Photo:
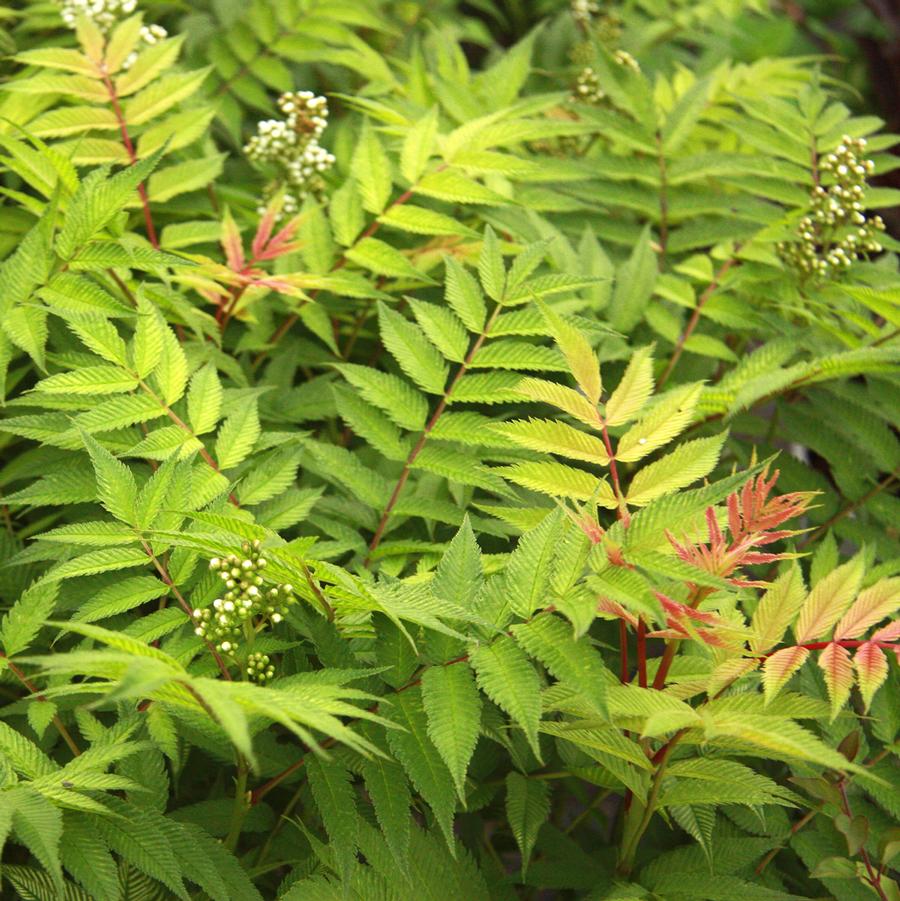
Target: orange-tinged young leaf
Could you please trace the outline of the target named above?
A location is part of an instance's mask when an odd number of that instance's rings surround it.
[[[874,642],[870,641],[863,644],[857,651],[853,660],[853,664],[856,671],[860,691],[867,711],[876,692],[886,679],[889,671],[887,659],[882,649]]]
[[[254,259],[260,258],[271,236],[283,205],[283,194],[279,193],[268,203],[257,227],[257,231],[253,239],[251,251]]]
[[[547,305],[539,301],[538,305],[547,324],[566,360],[569,368],[579,387],[591,403],[595,405],[599,403],[602,390],[602,383],[597,357],[583,333],[566,321]]]
[[[829,630],[848,608],[857,594],[864,571],[864,563],[861,555],[857,555],[854,559],[840,566],[819,582],[810,593],[800,612],[795,628],[796,642],[800,644],[823,638]]]
[[[900,606],[900,577],[880,581],[861,592],[853,605],[836,625],[834,636],[835,640],[858,638],[870,627],[896,612]]]
[[[573,389],[557,383],[535,378],[525,378],[516,386],[516,392],[531,400],[549,404],[568,413],[586,424],[596,428],[600,426],[600,418],[597,409],[581,394]]]
[[[801,569],[795,563],[771,585],[758,605],[752,619],[753,637],[750,644],[752,650],[756,653],[765,653],[780,642],[803,602],[806,595]]]
[[[778,651],[766,659],[763,670],[763,684],[766,704],[770,703],[791,677],[807,660],[810,652],[804,647],[789,647]]]
[[[818,664],[823,671],[827,690],[831,701],[831,718],[834,719],[843,707],[848,699],[853,682],[853,669],[849,651],[838,643],[832,642],[821,653],[818,660]]]
[[[240,272],[246,266],[240,233],[230,211],[226,211],[223,220],[221,241],[226,257],[228,267],[235,272]]]
[[[875,632],[870,638],[870,640],[881,642],[890,642],[900,639],[900,618],[884,626]]]
[[[713,670],[706,687],[707,696],[714,698],[726,688],[745,675],[757,669],[760,664],[759,658],[747,657],[736,657],[722,662]]]
[[[639,350],[633,355],[619,384],[606,403],[605,414],[606,423],[613,426],[623,424],[633,419],[642,409],[653,390],[652,347],[647,347]]]

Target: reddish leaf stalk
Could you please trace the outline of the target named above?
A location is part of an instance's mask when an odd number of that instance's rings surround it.
[[[453,391],[467,371],[476,354],[483,344],[501,311],[500,305],[498,304],[472,346],[444,393],[434,412],[428,421],[419,439],[407,457],[400,475],[381,517],[369,546],[363,566],[368,567],[371,563],[373,554],[381,542],[391,514],[409,477],[412,466],[425,445],[431,432],[446,409]]]
[[[192,608],[187,602],[174,582],[166,567],[155,555],[151,547],[146,541],[142,541],[143,549],[150,559],[163,581],[175,597],[182,609],[192,622],[196,624]],[[224,661],[217,651],[212,643],[204,639],[208,649],[213,657],[224,679],[232,682],[232,677]]]
[[[630,517],[621,487],[617,465],[606,423],[602,423],[602,436],[606,451],[609,458],[609,466],[613,490],[617,503],[617,516],[622,522],[624,527],[628,527],[630,523]]]
[[[666,368],[660,377],[656,385],[657,391],[663,387],[675,368],[680,359],[686,343],[698,325],[703,308],[719,287],[723,278],[732,267],[738,263],[737,257],[732,255],[715,274],[713,279],[701,295],[685,328],[678,340]],[[739,248],[735,247],[735,255]]]
[[[865,866],[868,876],[868,881],[881,900],[882,901],[888,901],[888,898],[881,884],[881,873],[874,868],[867,850],[864,845],[859,852]],[[853,816],[846,789],[846,782],[842,779],[838,784],[838,788],[840,793],[842,810],[848,819],[852,820]]]
[[[795,646],[809,650],[822,650],[833,644],[848,649],[853,649],[861,647],[868,644],[885,649],[891,649],[895,650],[900,649],[900,645],[896,642],[885,641],[845,640],[839,640],[837,641],[820,641],[807,643]],[[777,651],[771,651],[757,659],[765,659],[773,655]]]
[[[646,624],[642,618],[638,622],[636,633],[637,661],[638,671],[638,683],[641,688],[647,688],[647,675]]]
[[[115,87],[108,73],[104,71],[102,75],[102,79],[108,95],[109,101],[119,127],[123,145],[129,157],[130,164],[134,165],[138,160],[136,152],[128,131],[126,122]],[[148,240],[155,249],[159,249],[159,244],[153,220],[148,196],[145,184],[141,183],[137,189],[141,201]]]
[[[4,652],[0,650],[0,658],[5,659],[8,668],[23,686],[34,695],[39,702],[48,702],[48,698],[40,692],[35,685],[14,662],[10,660]],[[52,723],[75,757],[80,756],[81,752],[71,734],[61,720],[57,714],[52,717]]]

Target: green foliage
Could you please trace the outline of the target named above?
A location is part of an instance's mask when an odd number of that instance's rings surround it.
[[[30,899],[515,898],[897,898],[900,601],[897,240],[889,232],[845,265],[795,266],[804,246],[818,259],[877,231],[877,211],[895,206],[893,137],[825,70],[821,51],[776,55],[782,8],[743,0],[617,4],[354,0],[146,3],[126,14],[113,2],[80,17],[71,2],[25,2],[0,17],[0,434],[0,895]],[[832,223],[827,203],[860,186]],[[864,172],[839,173],[850,144]]]

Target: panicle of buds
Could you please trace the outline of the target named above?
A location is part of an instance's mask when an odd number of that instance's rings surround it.
[[[585,26],[590,24],[594,16],[600,15],[601,9],[600,4],[594,0],[572,0],[570,8],[573,18],[581,25]]]
[[[246,666],[246,674],[249,680],[260,684],[264,684],[273,678],[275,673],[274,666],[271,664],[269,655],[264,654],[260,652],[255,652],[248,655]]]
[[[243,148],[247,156],[251,161],[275,165],[279,170],[279,177],[266,188],[266,201],[284,188],[283,214],[291,215],[297,212],[303,199],[308,195],[322,195],[326,186],[322,174],[331,168],[335,161],[334,156],[320,145],[319,141],[327,125],[329,112],[326,99],[309,91],[283,93],[278,100],[278,106],[285,118],[263,120],[258,123],[257,132]],[[266,206],[263,202],[259,212]]]
[[[633,55],[622,49],[614,51],[613,56],[615,61],[624,68],[629,69],[638,74],[641,70],[640,65]]]
[[[607,97],[606,92],[602,89],[598,75],[592,66],[586,64],[577,75],[575,84],[572,90],[572,99],[595,106],[603,103]],[[613,60],[619,65],[636,73],[640,73],[641,69],[636,59],[629,52],[622,50],[616,50],[613,54]]]
[[[137,0],[61,0],[60,14],[65,24],[70,28],[74,28],[79,17],[83,16],[89,19],[104,32],[108,31],[119,21],[135,12],[137,5]]]
[[[213,643],[217,651],[233,656],[244,638],[267,622],[274,624],[281,622],[294,595],[291,584],[281,584],[267,587],[262,573],[267,568],[267,560],[261,555],[260,542],[243,542],[242,557],[233,554],[223,558],[215,558],[210,561],[210,569],[218,572],[226,590],[222,596],[215,599],[211,608],[193,610],[197,635]],[[254,673],[269,673],[268,659],[261,667],[259,659],[254,658]]]
[[[775,248],[783,261],[803,277],[822,278],[847,270],[861,255],[880,252],[883,248],[877,236],[886,229],[883,219],[877,215],[867,218],[864,213],[867,178],[874,173],[874,161],[864,158],[866,143],[864,138],[854,139],[845,134],[840,145],[820,161],[819,170],[827,185],[817,184],[811,192],[809,212],[798,222],[796,239],[778,243]]]
[[[755,549],[798,534],[801,531],[776,528],[788,520],[802,515],[808,507],[815,492],[794,492],[773,497],[768,497],[779,476],[777,469],[770,479],[766,470],[755,479],[751,478],[740,491],[730,495],[727,501],[728,539],[719,524],[715,508],[709,507],[706,513],[708,543],[680,541],[667,531],[667,537],[681,559],[709,573],[725,578],[738,586],[751,586],[764,584],[732,575],[742,566],[771,563],[792,555],[762,552]]]
[[[123,19],[133,14],[137,8],[137,0],[60,0],[60,13],[64,23],[71,28],[75,28],[79,18],[84,17],[90,20],[105,34],[110,31]],[[140,28],[139,48],[128,55],[121,68],[128,69],[133,65],[137,58],[139,51],[155,44],[169,36],[166,29],[158,25],[147,25]]]
[[[591,105],[599,105],[607,96],[600,86],[598,77],[592,66],[585,66],[578,75],[572,94],[574,100],[581,101]]]

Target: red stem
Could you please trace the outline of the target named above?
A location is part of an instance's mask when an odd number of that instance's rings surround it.
[[[718,288],[722,280],[727,273],[738,261],[736,256],[732,256],[723,265],[714,276],[712,280],[698,300],[687,325],[678,340],[666,368],[660,377],[656,386],[657,390],[663,387],[677,364],[683,352],[686,343],[698,325],[703,308]],[[736,254],[740,246],[734,249]]]
[[[7,667],[24,687],[34,695],[39,702],[47,702],[48,698],[40,692],[37,688],[18,666],[2,651],[0,651],[0,658],[5,659]],[[54,714],[52,721],[58,732],[72,752],[75,757],[80,756],[81,752],[70,733],[58,716]]]
[[[873,866],[868,852],[864,846],[862,846],[859,853],[863,860],[868,876],[868,881],[879,897],[883,901],[888,901],[887,896],[881,884],[881,873],[876,871]],[[846,784],[843,780],[838,783],[838,787],[841,797],[841,804],[844,814],[852,821],[853,816],[846,790]]]
[[[647,664],[646,641],[646,634],[647,628],[643,619],[638,619],[636,640],[637,646],[638,676],[639,687],[647,688]]]
[[[898,646],[897,642],[881,641],[870,642],[863,640],[839,640],[837,641],[823,641],[807,643],[796,646],[809,650],[821,650],[826,648],[832,644],[835,644],[843,648],[854,649],[870,643],[880,648],[894,648]],[[761,660],[767,658],[773,655],[777,651],[772,651],[762,656]]]
[[[412,465],[424,447],[430,434],[445,410],[453,391],[466,372],[474,357],[485,341],[501,310],[498,304],[451,381],[413,449],[409,453],[397,482],[381,517],[369,546],[363,566],[368,567],[371,563],[372,555],[381,542],[390,516],[409,477]]]
[[[126,122],[115,87],[108,73],[104,71],[102,75],[102,79],[107,91],[110,102],[119,127],[123,144],[129,157],[131,165],[135,164],[138,159],[128,131]],[[149,200],[145,185],[141,183],[137,189],[142,205],[148,240],[155,249],[159,249],[159,244],[150,208]]]
[[[627,528],[630,523],[630,517],[621,487],[617,465],[611,442],[606,423],[602,423],[602,437],[609,460],[609,466],[613,489],[617,502],[617,516],[622,522],[623,526]]]

